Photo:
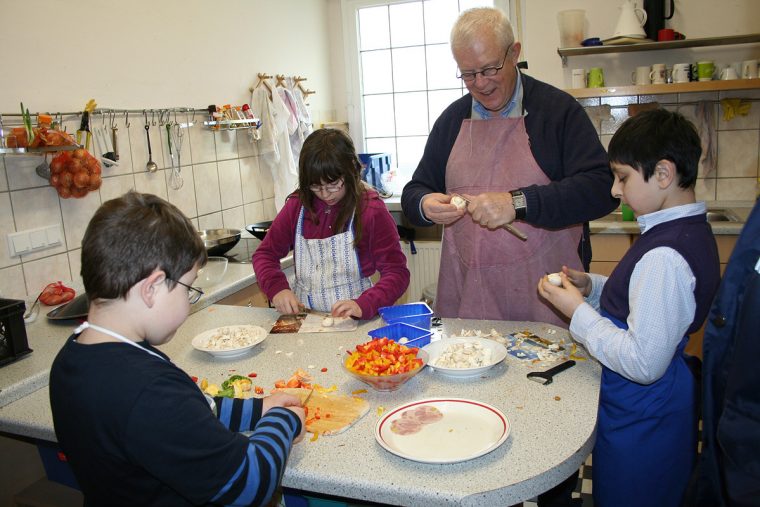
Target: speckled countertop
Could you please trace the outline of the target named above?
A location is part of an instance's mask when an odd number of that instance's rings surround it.
[[[356,332],[270,335],[264,342],[242,357],[220,360],[191,348],[191,340],[198,333],[221,325],[250,323],[269,328],[278,315],[271,309],[213,305],[196,312],[181,326],[173,340],[161,347],[177,364],[190,374],[218,383],[233,372],[244,374],[256,372],[255,384],[270,388],[277,379],[289,377],[297,368],[305,368],[313,374],[315,382],[325,386],[337,385],[339,392],[346,393],[365,388],[369,391],[361,395],[370,402],[371,410],[355,426],[338,435],[322,437],[312,443],[308,438],[293,448],[283,482],[285,486],[309,491],[399,505],[511,505],[532,497],[554,486],[577,469],[591,451],[595,434],[600,368],[595,361],[582,361],[556,377],[553,384],[546,386],[527,380],[528,369],[511,356],[503,363],[476,378],[450,378],[427,368],[397,391],[388,393],[376,392],[343,372],[340,365],[345,349],[368,339],[367,332],[383,324],[379,319],[361,323]],[[374,429],[379,418],[378,407],[389,409],[407,402],[432,397],[452,397],[472,399],[490,404],[504,412],[511,424],[511,433],[505,443],[487,455],[462,463],[442,465],[420,463],[401,458],[384,450],[375,440]],[[46,386],[0,409],[0,431],[47,440],[55,440]],[[444,335],[464,329],[498,330],[501,334],[528,328],[547,337],[545,324],[451,319],[444,322]],[[55,338],[56,344],[47,355],[49,361],[67,333],[70,329]],[[566,331],[555,328],[553,339],[567,338]]]

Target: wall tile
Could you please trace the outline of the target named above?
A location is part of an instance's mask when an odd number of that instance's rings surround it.
[[[61,199],[61,207],[65,236],[66,246],[68,250],[76,249],[81,247],[81,241],[90,219],[101,204],[99,192],[91,192],[80,199]]]
[[[224,228],[224,224],[222,214],[221,212],[217,212],[209,214],[198,216],[198,230]]]
[[[62,224],[62,218],[58,195],[52,187],[47,187],[15,191],[10,194],[15,221],[16,231],[21,231],[56,224]],[[63,252],[67,249],[64,245],[21,256],[22,261],[25,262]]]
[[[270,220],[267,216],[264,211],[263,201],[260,201],[244,205],[244,216],[246,225]],[[248,237],[254,237],[245,230],[243,236]]]
[[[199,215],[205,215],[221,209],[221,204],[219,180],[217,167],[217,163],[208,163],[206,164],[194,165],[194,170],[195,190]]]
[[[676,102],[678,97],[677,94],[663,94],[661,95],[643,95],[639,96],[639,102],[640,104],[656,102],[661,103],[669,103]]]
[[[262,178],[259,166],[259,159],[256,157],[247,157],[239,159],[241,176],[241,183],[243,202],[249,203],[262,200],[262,187],[261,189]]]
[[[739,114],[738,111],[733,111],[734,116],[727,120],[723,118],[725,114],[730,116],[731,112],[727,107],[725,109],[722,103],[717,106],[719,118],[718,127],[721,130],[729,130],[752,129],[756,130],[760,128],[760,102],[754,102],[747,101],[739,103],[743,106],[749,106],[746,116]],[[734,90],[732,94],[726,94],[724,98],[731,99],[740,99],[755,98]],[[755,92],[759,90],[747,90],[747,92]]]
[[[16,232],[11,205],[10,195],[7,191],[0,193],[0,268],[21,263],[20,257],[10,257],[8,245],[7,235]]]
[[[756,178],[722,178],[717,180],[717,200],[754,200],[758,189]]]
[[[237,135],[237,139],[238,155],[241,159],[245,157],[250,157],[256,155],[255,144],[255,139],[253,142],[251,139],[251,131],[248,129],[241,129],[236,131]]]
[[[625,120],[629,117],[628,112],[626,107],[612,107],[611,112],[612,120],[603,120],[601,123],[601,134],[613,134]]]
[[[695,192],[697,200],[712,201],[717,199],[716,194],[716,179],[714,178],[704,179],[706,178],[698,178],[695,187]]]
[[[189,141],[191,153],[191,160],[193,164],[197,164],[216,161],[216,155],[214,133],[203,125],[203,119],[197,116],[193,126],[189,128]]]
[[[73,283],[79,286],[83,286],[82,278],[80,273],[81,271],[81,248],[80,248],[67,252],[68,256],[68,260],[70,267],[71,276]]]
[[[743,131],[722,131],[718,133],[718,177],[758,177],[758,130],[745,130]]]
[[[21,264],[0,269],[0,294],[3,298],[20,299],[25,299],[28,297],[25,284],[23,270]],[[36,298],[36,293],[34,297]]]
[[[183,182],[181,187],[175,190],[168,185],[169,172],[167,172],[168,201],[178,207],[186,216],[191,217],[198,216],[195,189],[193,165],[187,165],[181,169],[180,174]]]
[[[8,186],[10,190],[26,189],[30,188],[48,186],[48,182],[37,175],[35,168],[43,161],[43,157],[33,156],[5,156],[6,171],[8,180]]]
[[[163,169],[155,172],[156,173],[144,172],[139,172],[134,175],[136,191],[143,193],[148,193],[156,195],[164,199],[168,199],[167,188],[167,184],[168,170]]]
[[[607,104],[613,106],[623,106],[631,104],[638,104],[638,96],[620,96],[618,97],[602,97],[600,103],[603,105]]]
[[[238,159],[219,161],[217,165],[219,176],[219,184],[221,200],[221,205],[223,209],[243,205],[240,168]]]
[[[243,231],[247,224],[244,213],[244,207],[241,205],[233,208],[222,210],[223,223],[225,228],[237,229]]]
[[[135,190],[135,179],[133,174],[128,174],[130,175],[109,177],[104,178],[100,189],[101,201],[104,202],[118,197],[131,190]]]
[[[0,192],[8,191],[8,184],[5,166],[5,157],[0,157]]]
[[[26,290],[29,295],[37,294],[48,284],[57,281],[62,281],[64,284],[72,282],[70,271],[69,258],[67,252],[56,255],[29,262],[24,262],[23,266],[24,276],[26,284]]]
[[[238,159],[236,130],[224,130],[220,131],[215,131],[214,133],[216,148],[216,160],[226,160],[236,158]]]

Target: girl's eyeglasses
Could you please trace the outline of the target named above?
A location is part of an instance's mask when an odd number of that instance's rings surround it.
[[[334,193],[340,190],[344,186],[344,181],[341,179],[335,182],[329,184],[321,185],[310,185],[309,190],[316,194],[317,193],[327,192],[328,193]]]
[[[188,290],[188,300],[190,304],[194,304],[198,302],[204,293],[201,289],[196,288],[177,280],[171,280],[178,284],[187,288]]]

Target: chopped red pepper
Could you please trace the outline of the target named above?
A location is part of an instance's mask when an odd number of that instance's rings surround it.
[[[256,392],[254,393],[259,395],[264,394],[264,390],[263,387],[259,386],[255,386],[254,391]]]
[[[327,372],[327,368],[325,367],[324,366],[321,370],[321,372]]]
[[[249,373],[247,376],[250,378],[255,378],[257,377],[257,373]]]
[[[195,376],[191,376],[192,381],[197,383],[198,379],[199,378]]]

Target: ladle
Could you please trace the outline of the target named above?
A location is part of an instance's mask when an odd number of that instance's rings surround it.
[[[149,159],[146,165],[146,170],[152,173],[155,172],[158,168],[157,164],[152,160],[152,153],[150,140],[149,131],[150,126],[147,123],[144,128],[145,128],[149,155]]]

